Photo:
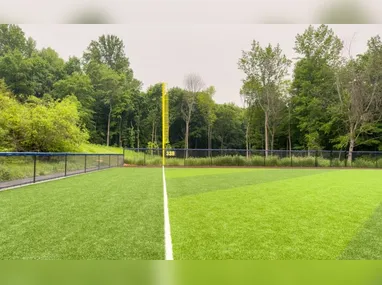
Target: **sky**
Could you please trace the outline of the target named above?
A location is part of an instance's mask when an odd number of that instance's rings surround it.
[[[241,85],[244,74],[238,69],[237,64],[243,50],[250,49],[252,40],[258,41],[263,45],[279,43],[287,57],[294,60],[297,56],[293,49],[296,35],[303,32],[309,25],[297,24],[167,24],[160,24],[80,25],[70,24],[20,25],[26,34],[36,40],[38,48],[49,47],[53,48],[66,60],[71,56],[81,57],[91,40],[95,40],[103,34],[115,34],[124,41],[126,54],[137,79],[143,82],[145,89],[149,86],[159,82],[166,82],[169,88],[176,86],[184,87],[185,74],[196,73],[200,75],[207,86],[213,85],[216,89],[215,100],[218,103],[232,102],[238,105],[242,105],[240,94]],[[348,54],[349,46],[352,55],[365,52],[368,38],[382,33],[382,25],[329,25],[344,42],[345,48],[344,55]]]

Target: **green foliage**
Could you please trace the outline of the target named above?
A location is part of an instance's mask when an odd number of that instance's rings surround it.
[[[0,132],[4,134],[4,139],[0,140],[1,147],[12,149],[18,151],[46,151],[50,152],[59,151],[74,151],[84,142],[89,138],[86,132],[79,127],[78,100],[72,96],[65,97],[62,101],[57,101],[45,102],[33,96],[28,98],[26,104],[22,104],[16,101],[8,91],[8,93],[3,90],[0,94]]]
[[[245,108],[229,104],[217,104],[214,99],[215,92],[222,92],[211,86],[205,88],[201,78],[195,75],[187,76],[194,84],[185,84],[185,88],[175,87],[168,90],[170,109],[170,143],[175,148],[185,148],[186,133],[189,148],[240,149],[262,149],[269,144],[269,149],[328,149],[349,150],[351,141],[357,151],[382,149],[381,137],[382,123],[380,112],[382,105],[382,68],[382,42],[380,36],[372,37],[367,44],[367,50],[355,58],[345,59],[340,57],[343,50],[343,43],[327,25],[308,27],[304,32],[296,36],[295,50],[299,57],[294,67],[291,85],[286,79],[290,60],[286,58],[278,44],[261,46],[254,40],[250,49],[243,52],[238,64],[245,76],[241,90]],[[0,93],[7,96],[0,95],[0,151],[10,150],[55,149],[70,148],[65,143],[52,147],[51,143],[57,143],[46,135],[57,128],[66,128],[52,111],[60,101],[72,96],[77,97],[74,125],[88,134],[89,142],[99,145],[145,147],[150,142],[161,143],[161,82],[142,90],[142,83],[135,78],[122,40],[114,35],[102,35],[89,43],[82,57],[71,56],[66,62],[50,47],[37,49],[35,40],[26,37],[21,28],[16,25],[0,25]],[[274,158],[270,157],[266,163],[275,166]],[[333,163],[343,166],[344,160]],[[239,160],[233,163],[251,163]],[[68,114],[63,121],[70,121]]]
[[[335,68],[338,64],[343,46],[341,41],[328,26],[322,25],[316,28],[311,26],[302,34],[297,35],[295,49],[297,53],[303,56],[295,65],[294,74],[294,80],[292,84],[293,98],[292,102],[293,106],[293,113],[297,120],[299,131],[305,134],[301,139],[305,147],[309,149],[316,149],[327,148],[327,136],[330,135],[333,137],[331,128],[328,128],[331,117],[329,111],[331,106],[336,103],[338,96],[336,86]]]

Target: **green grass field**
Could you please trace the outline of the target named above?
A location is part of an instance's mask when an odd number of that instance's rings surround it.
[[[162,174],[160,169],[145,170],[115,168],[60,180],[33,185],[8,191],[0,192],[0,259],[162,259],[164,254],[163,243],[163,219]]]
[[[166,176],[174,259],[258,259],[262,260],[283,259],[382,259],[382,174],[377,170],[279,169],[258,169],[212,168],[204,169],[171,168],[166,170]],[[158,168],[118,168],[25,187],[0,193],[0,259],[164,259],[164,236],[162,170]]]

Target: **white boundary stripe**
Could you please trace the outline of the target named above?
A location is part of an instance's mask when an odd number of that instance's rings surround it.
[[[172,241],[171,237],[170,222],[169,216],[168,201],[167,190],[165,174],[165,170],[164,166],[162,166],[163,180],[163,189],[164,209],[164,225],[165,245],[165,260],[173,260]]]
[[[40,181],[22,184],[21,185],[17,185],[1,189],[0,188],[0,192],[5,191],[11,190],[28,186],[44,183],[59,180],[64,179],[81,175],[89,174],[94,172],[98,172],[114,168],[116,167],[111,167],[113,168],[108,168],[92,171],[75,174],[60,177],[56,178],[48,179]]]

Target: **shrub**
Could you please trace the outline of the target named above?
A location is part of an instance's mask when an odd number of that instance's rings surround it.
[[[315,157],[293,157],[293,166],[300,167],[315,167]]]
[[[264,166],[264,157],[260,156],[251,156],[249,160],[249,164],[247,165],[254,166]]]
[[[265,165],[268,166],[277,166],[279,158],[278,156],[268,156],[265,160]]]
[[[326,159],[322,157],[318,157],[317,160],[317,166],[320,167],[330,167],[330,160],[328,159]]]
[[[352,166],[354,167],[361,168],[375,168],[376,166],[376,162],[369,159],[362,158],[358,158],[352,162]]]
[[[291,166],[291,159],[290,157],[287,157],[283,158],[278,161],[278,165],[281,166],[282,166],[286,167]]]
[[[211,159],[207,157],[208,158],[196,158],[190,157],[184,160],[184,165],[189,166],[204,166],[211,165]]]
[[[170,158],[166,160],[166,165],[171,166],[183,166],[184,164],[184,160],[179,158]]]
[[[6,167],[2,165],[0,165],[0,181],[7,181],[11,180],[12,176],[11,177],[11,172]]]
[[[337,158],[336,158],[332,160],[332,167],[345,167],[345,161],[343,160],[341,160]]]

